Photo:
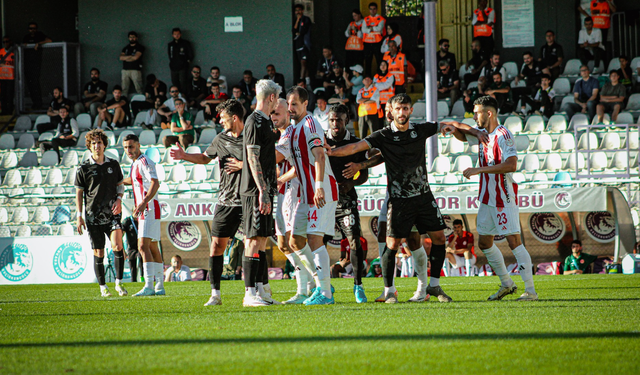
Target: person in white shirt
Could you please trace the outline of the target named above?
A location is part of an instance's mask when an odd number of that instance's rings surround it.
[[[220,90],[222,92],[227,93],[227,81],[225,76],[220,75],[220,71],[219,67],[215,66],[210,69],[210,75],[207,79],[207,87],[208,87],[212,86],[210,85],[215,82],[219,84]]]
[[[317,105],[312,114],[317,123],[319,123],[324,131],[327,131],[329,127],[328,115],[329,111],[329,107],[327,106],[327,102],[325,98],[320,95],[316,100]]]
[[[167,99],[157,111],[157,113],[163,116],[163,120],[170,122],[172,116],[176,111],[175,103],[175,99],[181,98],[185,104],[187,102],[180,92],[177,86],[171,86],[169,91],[170,95],[169,99]]]
[[[601,30],[593,27],[593,21],[591,17],[587,17],[584,22],[585,28],[579,32],[577,56],[581,61],[583,65],[588,65],[588,61],[595,60],[592,74],[597,74],[600,63],[604,55],[604,50],[605,48],[602,42],[602,35]]]
[[[192,281],[191,272],[189,267],[183,264],[181,257],[178,255],[174,255],[171,260],[171,267],[166,270],[165,275],[165,282]]]

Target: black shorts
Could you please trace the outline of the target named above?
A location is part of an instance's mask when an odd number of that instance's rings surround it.
[[[387,236],[400,239],[409,237],[413,226],[416,226],[420,234],[424,234],[427,232],[433,232],[445,229],[446,225],[435,200],[431,192],[419,196],[408,198],[390,198],[388,203],[387,222]]]
[[[308,50],[306,46],[299,50],[296,50],[296,55],[297,53],[298,60],[308,60],[309,51]]]
[[[122,229],[121,220],[121,214],[117,214],[119,215],[114,215],[111,224],[96,225],[92,225],[88,224],[86,225],[89,236],[92,249],[104,249],[106,241],[105,240],[105,236],[110,237],[112,231]]]
[[[246,238],[261,237],[269,237],[275,234],[274,218],[272,214],[264,215],[259,212],[259,200],[258,196],[242,196],[243,231]],[[273,209],[273,198],[270,196],[270,204]]]
[[[242,222],[242,206],[226,206],[218,204],[215,208],[211,232],[212,237],[227,238],[234,237]]]
[[[614,110],[616,105],[618,105],[622,111],[623,107],[623,103],[617,102],[618,103],[610,102],[602,102],[598,103],[604,107],[604,112],[606,113],[615,111]]]
[[[342,234],[343,238],[347,238],[350,242],[355,241],[356,245],[360,245],[361,229],[359,213],[356,206],[356,209],[338,207],[336,210],[336,214],[335,218],[336,222],[336,231]],[[353,245],[351,242],[350,246]]]

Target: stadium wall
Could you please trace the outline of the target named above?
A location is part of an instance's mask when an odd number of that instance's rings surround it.
[[[101,79],[109,83],[110,87],[120,82],[122,64],[118,59],[121,50],[128,43],[127,34],[132,29],[138,33],[140,43],[147,49],[143,58],[143,74],[155,73],[165,83],[170,84],[170,76],[167,45],[172,39],[171,30],[175,27],[181,27],[183,38],[190,41],[195,52],[194,64],[202,66],[202,76],[206,79],[212,66],[218,65],[231,86],[242,78],[242,71],[250,68],[258,79],[266,74],[266,65],[271,63],[285,76],[287,85],[291,84],[292,71],[291,10],[291,0],[271,0],[267,2],[242,0],[236,1],[206,1],[177,3],[165,0],[138,2],[114,0],[108,2],[93,0],[78,1],[79,37],[82,47],[82,81],[88,80],[90,67],[98,67],[102,73]],[[243,33],[224,33],[224,17],[243,16]]]

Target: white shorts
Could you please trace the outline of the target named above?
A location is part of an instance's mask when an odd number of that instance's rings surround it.
[[[161,220],[153,218],[153,211],[145,211],[145,219],[138,219],[138,238],[150,238],[152,242],[160,241],[161,224]]]
[[[303,203],[299,200],[296,202],[292,202],[292,213],[289,217],[286,223],[286,228],[287,232],[291,232],[292,235],[295,235],[305,237],[307,236],[307,225],[308,221],[309,207],[307,203]],[[296,199],[294,198],[292,201]]]
[[[520,233],[519,208],[516,206],[500,208],[489,206],[485,204],[481,204],[478,212],[476,226],[479,235],[500,235],[505,236]]]
[[[283,236],[289,231],[288,226],[289,219],[292,212],[292,208],[291,195],[288,190],[283,194],[278,194],[277,199],[277,205],[275,213],[275,227],[277,236]]]
[[[456,261],[455,264],[451,264],[452,267],[457,269],[458,268],[466,266],[465,264],[465,260],[464,256],[459,256],[454,254],[454,257]],[[476,256],[473,256],[470,260],[470,266],[472,267],[476,264],[476,260],[477,260]]]
[[[315,205],[310,205],[308,211],[307,234],[320,235],[325,236],[323,235],[335,236],[335,214],[337,206],[337,201],[332,202],[327,202],[323,207],[318,209]]]

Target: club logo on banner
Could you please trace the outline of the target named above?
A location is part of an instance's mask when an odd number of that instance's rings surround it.
[[[164,201],[159,201],[161,213],[161,218],[164,219],[168,217],[171,213],[171,207],[168,203]]]
[[[80,244],[76,242],[68,242],[70,243],[65,243],[58,247],[53,257],[53,266],[54,270],[59,277],[66,280],[70,280],[75,279],[81,275],[84,271],[86,266],[86,256]]]
[[[371,218],[370,223],[370,228],[372,232],[375,236],[377,238],[378,236],[379,220],[378,216],[375,216]]]
[[[173,245],[180,250],[185,251],[191,251],[197,248],[200,244],[202,236],[200,230],[195,224],[187,221],[173,221],[167,227],[167,233],[170,240]]]
[[[607,243],[613,241],[616,235],[615,226],[615,218],[608,212],[590,212],[585,215],[584,225],[589,236],[596,241],[602,243]]]
[[[27,246],[23,244],[12,244],[5,248],[0,255],[0,272],[7,280],[15,282],[25,279],[30,273],[33,267],[33,257]]]
[[[541,213],[534,213],[529,216],[529,227],[532,234],[541,242],[549,244],[558,242],[564,235],[566,229],[564,221],[555,213]]]
[[[444,229],[444,233],[446,239],[447,238],[452,234],[453,234],[453,218],[449,215],[442,215],[443,221],[445,222],[446,228]]]
[[[572,202],[572,197],[570,193],[566,191],[561,191],[556,194],[554,198],[554,203],[557,208],[561,210],[565,210],[567,209],[571,206]]]

